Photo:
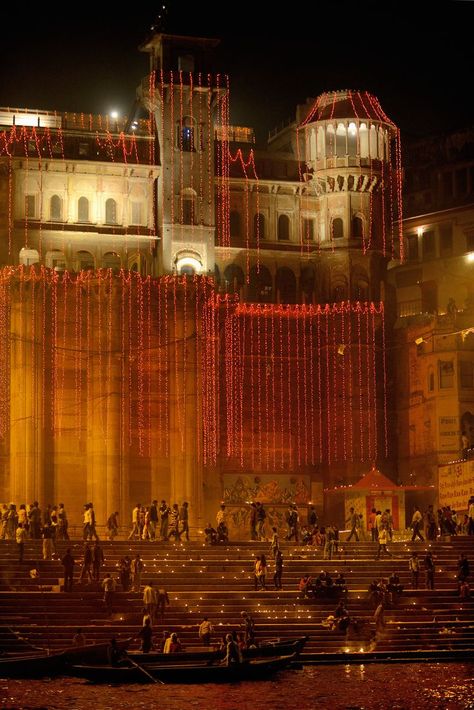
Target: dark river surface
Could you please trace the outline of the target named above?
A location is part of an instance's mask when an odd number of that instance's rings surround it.
[[[5,709],[92,710],[155,710],[212,710],[216,709],[231,710],[308,710],[312,708],[327,708],[331,710],[474,710],[474,663],[381,664],[326,666],[307,666],[303,670],[285,671],[273,680],[222,685],[148,685],[96,686],[79,679],[61,679],[37,681],[0,680],[0,706]]]

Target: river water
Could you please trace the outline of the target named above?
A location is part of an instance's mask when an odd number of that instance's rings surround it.
[[[123,710],[264,710],[309,710],[322,708],[331,710],[474,710],[474,663],[431,663],[427,664],[381,664],[326,666],[309,666],[299,671],[284,671],[272,681],[246,682],[224,685],[146,685],[96,686],[79,679],[62,679],[35,681],[0,680],[1,709],[10,710]]]

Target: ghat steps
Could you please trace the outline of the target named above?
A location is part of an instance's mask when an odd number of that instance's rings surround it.
[[[254,616],[259,637],[289,637],[306,634],[310,637],[304,655],[342,652],[348,645],[343,633],[330,631],[320,623],[335,610],[337,602],[331,599],[300,599],[298,581],[305,572],[315,575],[325,568],[333,577],[342,570],[348,587],[347,606],[350,614],[373,624],[373,605],[369,599],[368,588],[373,578],[386,577],[396,570],[405,589],[394,608],[385,610],[386,632],[377,641],[376,652],[415,650],[459,649],[474,650],[474,599],[460,600],[457,591],[457,560],[463,551],[474,565],[474,538],[460,537],[453,540],[430,543],[392,543],[389,548],[394,557],[374,560],[376,545],[367,542],[343,543],[334,560],[323,560],[321,549],[282,543],[284,561],[283,590],[273,591],[273,570],[271,561],[267,576],[267,590],[254,591],[253,558],[264,551],[271,560],[268,543],[244,542],[209,548],[196,541],[182,544],[118,540],[101,543],[106,558],[101,577],[108,571],[117,579],[119,558],[140,552],[145,564],[141,586],[150,581],[167,589],[171,602],[165,613],[165,625],[155,624],[157,635],[164,628],[177,631],[186,648],[199,646],[197,627],[204,614],[214,622],[216,638],[241,623],[240,611],[246,609]],[[63,570],[60,560],[69,545],[77,561],[82,557],[82,541],[58,542],[56,555],[52,561],[41,560],[41,541],[28,540],[25,547],[24,563],[17,562],[17,545],[12,541],[1,541],[0,549],[0,648],[7,651],[21,649],[20,637],[35,645],[56,649],[69,644],[77,627],[81,626],[89,642],[109,639],[113,635],[121,637],[134,636],[142,624],[142,592],[123,591],[117,586],[112,617],[108,617],[102,601],[102,590],[96,583],[79,584],[80,565],[76,564],[73,592],[61,592]],[[424,590],[424,571],[420,573],[420,589],[412,590],[408,559],[412,548],[423,558],[426,549],[432,550],[436,563],[435,590]],[[29,572],[36,565],[40,579],[32,579]]]

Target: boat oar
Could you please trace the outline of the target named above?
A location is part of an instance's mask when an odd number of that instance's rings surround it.
[[[163,680],[158,679],[153,676],[142,666],[132,659],[127,655],[127,659],[131,664],[155,683],[158,683],[165,684]]]

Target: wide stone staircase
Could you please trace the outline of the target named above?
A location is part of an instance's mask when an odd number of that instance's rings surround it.
[[[431,543],[392,543],[389,548],[394,557],[374,560],[376,545],[367,542],[343,543],[332,561],[323,560],[321,549],[282,543],[284,561],[283,590],[273,591],[273,568],[270,561],[267,578],[267,590],[254,591],[253,568],[254,555],[264,553],[271,559],[268,543],[246,542],[208,547],[197,541],[186,543],[101,541],[106,560],[100,578],[108,571],[117,579],[119,558],[140,553],[145,563],[142,584],[150,582],[167,590],[172,604],[166,609],[164,625],[154,624],[157,637],[164,628],[177,631],[186,649],[199,648],[198,625],[205,615],[214,623],[214,640],[241,624],[241,610],[251,611],[256,623],[258,638],[288,638],[301,635],[309,635],[304,656],[306,660],[321,658],[328,654],[342,654],[369,648],[365,641],[347,641],[345,633],[326,629],[322,622],[338,605],[335,599],[302,599],[297,584],[305,572],[317,576],[324,568],[334,577],[342,570],[348,587],[346,605],[350,613],[374,630],[374,605],[367,591],[373,578],[386,577],[396,570],[405,590],[394,605],[385,611],[385,630],[370,647],[380,654],[412,651],[474,651],[474,598],[460,600],[457,587],[457,560],[463,551],[474,565],[474,538],[460,537]],[[82,541],[57,542],[53,561],[41,560],[41,541],[26,542],[24,563],[18,564],[16,542],[0,541],[0,650],[7,652],[31,651],[31,645],[55,650],[69,645],[77,627],[82,627],[88,642],[135,636],[142,625],[142,592],[122,591],[118,583],[111,616],[105,611],[102,588],[95,583],[79,584],[80,564],[76,564],[73,592],[62,592],[63,570],[60,561],[69,545],[78,563],[82,555]],[[412,590],[408,562],[412,548],[423,558],[426,550],[431,549],[436,563],[435,590],[424,590],[424,572],[420,573],[420,589]],[[39,578],[31,577],[30,570],[39,569]]]

